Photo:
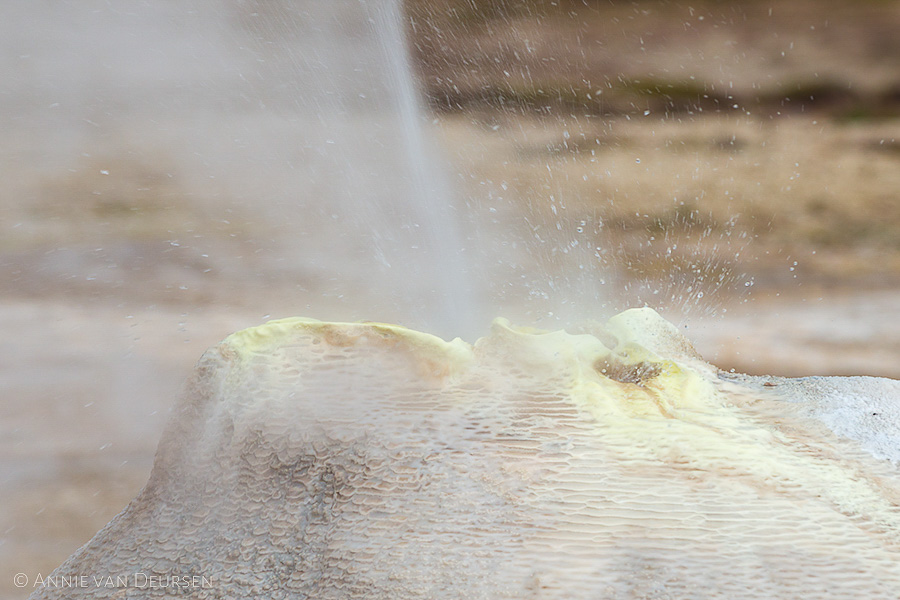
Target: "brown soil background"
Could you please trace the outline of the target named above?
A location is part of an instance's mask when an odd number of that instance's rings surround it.
[[[566,227],[584,227],[583,243],[601,248],[604,300],[596,316],[647,302],[682,327],[704,356],[723,369],[793,376],[863,374],[900,378],[900,20],[900,3],[872,1],[675,2],[408,0],[409,36],[418,82],[434,118],[434,136],[459,194],[479,220],[528,218],[531,223],[555,223],[554,207],[565,211]],[[66,64],[47,48],[27,47],[32,31],[13,32],[32,17],[22,3],[5,25],[3,110],[0,287],[0,599],[28,595],[13,584],[14,573],[46,574],[116,514],[143,484],[171,401],[202,351],[236,329],[315,308],[313,299],[336,266],[300,273],[284,268],[253,200],[268,193],[278,149],[253,147],[259,162],[214,171],[208,166],[223,145],[222,120],[237,119],[249,131],[281,128],[281,113],[219,103],[213,79],[202,102],[176,101],[179,79],[165,71],[141,71],[141,56]],[[62,44],[99,26],[80,13],[41,21]],[[83,81],[107,91],[54,107],[54,89]],[[190,157],[171,150],[184,131],[209,144]],[[530,269],[569,269],[563,257],[531,255]],[[138,118],[146,92],[166,120]],[[535,314],[511,300],[511,316]]]

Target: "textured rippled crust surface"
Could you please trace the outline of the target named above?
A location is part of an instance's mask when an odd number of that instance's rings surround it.
[[[133,581],[134,574],[205,577],[204,583],[179,590],[150,585],[46,587],[33,597],[155,597],[179,591],[197,598],[520,599],[896,599],[900,594],[900,483],[893,463],[873,457],[864,440],[833,428],[815,403],[839,404],[839,396],[782,380],[765,387],[759,380],[724,378],[700,360],[676,330],[647,308],[625,313],[581,335],[515,329],[502,319],[474,346],[380,324],[331,324],[292,318],[235,334],[205,354],[162,439],[150,482],[129,507],[56,571],[54,576],[97,575]],[[895,383],[882,381],[883,402],[900,402]],[[878,432],[898,436],[895,420]]]

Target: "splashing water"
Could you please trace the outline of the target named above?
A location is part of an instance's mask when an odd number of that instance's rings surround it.
[[[199,0],[187,12],[176,4],[123,1],[122,11],[34,7],[17,11],[41,26],[24,41],[8,30],[12,45],[31,52],[58,47],[68,62],[44,60],[46,88],[20,85],[28,94],[39,93],[47,103],[28,103],[26,118],[9,120],[11,138],[36,139],[35,163],[50,174],[51,188],[16,192],[50,196],[51,211],[72,215],[70,197],[79,196],[87,206],[81,213],[114,219],[88,232],[90,251],[107,244],[102,256],[73,260],[93,263],[67,271],[40,252],[35,273],[62,272],[67,285],[79,280],[95,294],[98,269],[117,287],[124,281],[140,304],[153,302],[144,277],[127,265],[127,256],[138,255],[166,278],[165,299],[195,306],[195,290],[225,305],[244,303],[268,312],[343,321],[374,319],[471,340],[497,314],[553,328],[647,302],[660,307],[662,298],[616,280],[616,273],[630,269],[636,252],[644,257],[660,248],[622,249],[598,208],[597,182],[574,186],[575,154],[550,151],[538,139],[558,129],[565,115],[543,121],[544,130],[523,118],[523,146],[545,147],[522,164],[536,175],[508,185],[499,181],[476,190],[454,189],[432,147],[406,49],[400,0],[329,2],[315,0],[227,3]],[[167,240],[161,256],[153,256],[137,238]],[[470,164],[462,179],[489,179]],[[587,130],[595,125],[578,119],[570,128]],[[694,275],[675,274],[673,289]],[[629,298],[605,307],[617,291]],[[50,43],[53,30],[66,35]]]
[[[449,189],[442,172],[431,159],[432,151],[428,148],[422,128],[422,116],[418,103],[404,44],[405,39],[400,22],[402,18],[398,0],[386,0],[376,14],[376,27],[386,59],[390,87],[395,90],[396,111],[401,131],[403,161],[409,174],[408,190],[411,226],[420,230],[428,252],[427,263],[418,265],[420,272],[413,275],[424,279],[431,287],[429,291],[437,299],[431,312],[439,331],[444,329],[464,335],[473,331],[478,324],[479,315],[473,295],[473,277],[469,277],[461,253],[464,244],[457,216],[453,213]]]
[[[273,217],[282,221],[282,252],[326,281],[316,290],[321,296],[322,306],[312,305],[313,312],[344,319],[374,318],[418,325],[447,336],[464,335],[482,327],[473,297],[473,280],[463,262],[463,240],[447,183],[436,163],[423,130],[423,118],[406,53],[399,1],[380,0],[371,2],[333,3],[310,1],[276,7],[270,13],[254,12],[243,17],[262,53],[273,40],[276,25],[290,32],[287,50],[278,49],[272,56],[283,63],[265,77],[286,82],[288,116],[304,123],[302,128],[288,130],[298,135],[303,151],[291,164],[296,174],[285,184],[299,194],[283,189]],[[340,309],[350,296],[354,305],[365,304],[365,314]],[[303,232],[303,240],[295,237],[297,225]]]

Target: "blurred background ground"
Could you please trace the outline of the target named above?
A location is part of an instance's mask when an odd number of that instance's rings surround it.
[[[436,154],[460,208],[439,223],[457,222],[479,275],[496,277],[488,311],[552,329],[571,317],[604,318],[628,306],[650,304],[679,325],[707,358],[725,370],[786,375],[900,375],[900,4],[880,1],[675,2],[407,0],[406,21],[416,80],[427,105]],[[366,25],[310,2],[124,2],[113,7],[99,0],[70,5],[15,4],[1,26],[1,72],[0,314],[0,597],[24,597],[11,580],[16,572],[46,574],[120,510],[144,483],[171,400],[203,350],[237,329],[286,315],[407,321],[404,307],[373,295],[377,283],[362,260],[373,248],[362,232],[402,218],[329,204],[344,188],[392,187],[390,157],[372,157],[371,145],[391,123],[345,103],[337,108],[358,118],[339,131],[319,117],[334,108],[327,93],[312,91],[298,64],[316,52],[336,52],[348,66],[370,40],[355,30]],[[395,73],[351,68],[348,80],[388,97]],[[481,332],[491,315],[472,317]]]

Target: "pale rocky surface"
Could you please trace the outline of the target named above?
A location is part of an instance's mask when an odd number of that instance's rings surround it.
[[[56,577],[103,574],[124,584],[40,589],[32,597],[151,597],[164,595],[162,587],[126,585],[139,573],[206,577],[190,589],[193,597],[540,598],[894,598],[900,586],[900,480],[891,446],[900,434],[898,383],[876,378],[753,378],[723,373],[702,360],[675,327],[643,308],[574,334],[515,328],[503,319],[473,345],[379,324],[333,324],[303,319],[281,320],[235,334],[205,354],[164,433],[149,483],[128,508],[55,572]]]

